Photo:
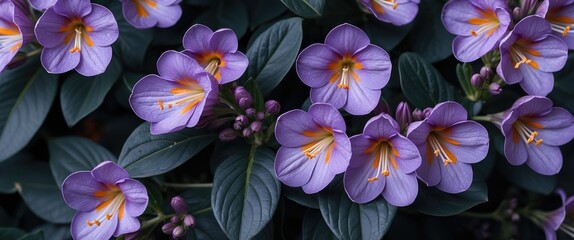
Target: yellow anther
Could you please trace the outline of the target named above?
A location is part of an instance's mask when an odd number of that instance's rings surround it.
[[[434,155],[438,157],[440,155],[440,151],[441,150],[437,149],[434,151]]]
[[[543,139],[540,139],[536,141],[535,146],[539,146],[541,143],[542,145]]]
[[[390,171],[388,170],[384,170],[382,173],[382,175],[386,177],[390,175]]]
[[[371,177],[373,178],[368,178],[368,182],[372,182],[377,180],[380,178],[376,177]]]
[[[567,35],[571,28],[571,26],[566,26],[563,31],[562,34],[563,36],[567,36]]]
[[[470,30],[470,33],[475,37],[479,36],[478,35],[476,31],[472,30]]]

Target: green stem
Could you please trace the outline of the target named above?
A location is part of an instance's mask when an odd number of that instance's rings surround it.
[[[486,115],[487,116],[473,116],[472,118],[473,120],[482,121],[486,121],[490,122],[492,120],[490,116]]]
[[[26,56],[25,54],[26,58],[28,58],[39,54],[40,52],[41,54],[42,48],[37,48],[39,49],[36,49],[27,53],[26,52]]]
[[[171,183],[163,182],[162,185],[166,187],[175,188],[208,188],[213,186],[213,183]]]

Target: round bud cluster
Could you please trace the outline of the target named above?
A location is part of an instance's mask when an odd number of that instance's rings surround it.
[[[188,207],[184,199],[180,196],[176,196],[172,198],[170,203],[175,212],[175,215],[171,217],[169,222],[164,224],[162,227],[162,232],[168,235],[171,235],[175,239],[183,237],[189,228],[195,226],[195,218],[191,215],[187,213]]]

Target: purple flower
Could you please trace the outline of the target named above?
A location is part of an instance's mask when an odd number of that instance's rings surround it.
[[[140,29],[149,28],[156,26],[163,28],[171,27],[179,20],[182,15],[182,9],[180,5],[181,0],[122,0],[123,4],[123,9],[122,9],[124,18],[133,26]]]
[[[552,35],[551,25],[542,18],[535,16],[529,16],[520,21],[515,27],[500,43],[500,49],[501,61],[497,68],[497,72],[507,84],[514,84],[520,82],[521,87],[529,94],[536,95],[547,95],[553,88],[554,77],[552,73],[561,69],[566,62],[568,51],[566,44],[556,36]]]
[[[351,144],[345,132],[346,128],[345,122],[339,111],[329,104],[313,104],[309,109],[308,113],[298,109],[284,113],[278,118],[275,133],[277,140],[282,146],[277,153],[275,161],[275,171],[277,178],[285,184],[292,187],[303,187],[304,192],[310,194],[319,192],[329,184],[337,174],[344,172],[347,168],[351,154]]]
[[[545,18],[551,25],[553,35],[557,36],[565,41],[569,49],[574,49],[574,0],[544,0],[548,5],[548,9],[545,15]]]
[[[110,161],[106,161],[101,163],[91,171],[81,171],[73,173],[65,179],[62,185],[62,191],[63,197],[68,206],[78,211],[72,219],[71,228],[71,233],[74,239],[109,239],[112,235],[117,237],[123,234],[135,232],[140,228],[140,223],[137,218],[145,211],[148,203],[148,198],[147,191],[144,185],[140,182],[130,178],[127,171]]]
[[[115,42],[118,37],[118,27],[115,19],[112,13],[106,8],[97,4],[93,4],[88,0],[69,0],[65,1],[59,1],[52,7],[45,11],[38,21],[35,28],[35,32],[39,42],[44,46],[41,57],[42,64],[47,71],[54,74],[63,73],[75,68],[81,74],[85,76],[93,76],[104,72],[111,60],[112,54],[112,49],[110,45]]]
[[[489,140],[487,131],[483,126],[473,121],[467,120],[467,112],[461,105],[455,102],[445,102],[437,105],[424,120],[412,123],[409,127],[407,136],[418,148],[422,158],[422,163],[416,172],[418,177],[429,186],[435,186],[442,191],[450,193],[459,193],[468,189],[472,183],[473,175],[472,169],[469,164],[478,162],[484,159],[488,151],[489,145]]]
[[[406,206],[412,203],[416,198],[418,191],[418,185],[415,170],[421,165],[421,158],[417,148],[410,140],[400,134],[399,124],[387,114],[382,114],[370,119],[367,123],[362,134],[351,137],[352,157],[344,176],[344,187],[350,199],[359,203],[365,203],[374,199],[382,193],[383,197],[391,204],[397,206]]]
[[[174,51],[167,51],[159,57],[157,64],[159,75],[147,75],[135,84],[129,100],[131,106],[136,115],[145,120],[151,122],[150,130],[152,134],[159,134],[178,131],[186,127],[193,127],[197,125],[201,117],[209,115],[218,99],[218,95],[219,89],[216,80],[203,70],[203,68],[194,60],[185,54]]]
[[[389,82],[391,71],[391,64],[388,53],[380,47],[370,44],[369,38],[361,29],[349,24],[342,24],[331,30],[325,40],[325,44],[313,44],[302,51],[297,60],[296,66],[297,74],[304,83],[311,88],[311,99],[313,103],[319,102],[332,104],[335,108],[343,108],[348,112],[354,115],[365,115],[372,111],[378,104],[382,88]]]
[[[411,22],[416,16],[418,12],[418,5],[421,0],[361,0],[360,2],[363,6],[367,8],[374,14],[376,18],[382,21],[387,22],[399,26],[407,24]]]
[[[45,10],[55,5],[58,0],[29,0],[30,4],[34,9],[41,10]]]
[[[525,163],[536,172],[545,175],[552,175],[558,173],[562,166],[562,155],[558,146],[568,143],[574,136],[574,118],[567,110],[557,107],[552,107],[552,101],[544,97],[538,96],[526,96],[517,100],[512,107],[512,108],[505,112],[504,117],[500,125],[502,132],[505,137],[504,151],[507,159],[512,165],[520,165]]]
[[[27,44],[34,39],[34,31],[33,33],[34,24],[27,14],[26,3],[22,0],[16,0],[12,1],[0,1],[0,71],[1,73],[18,52],[22,46]]]
[[[463,62],[472,62],[495,48],[500,40],[505,34],[512,20],[505,0],[453,0],[446,3],[443,9],[442,16],[442,21],[446,29],[451,33],[457,35],[453,42],[453,52],[456,58]]]
[[[574,197],[566,198],[566,194],[561,188],[556,191],[559,196],[560,196],[562,203],[560,207],[554,210],[549,212],[538,210],[534,210],[529,217],[534,223],[542,228],[546,236],[546,240],[557,240],[556,231],[559,229],[561,229],[572,237],[574,237],[574,229],[567,225],[569,224],[564,224],[567,214],[568,210],[572,211],[574,201]]]
[[[219,84],[223,84],[237,80],[246,70],[249,62],[246,56],[242,52],[237,51],[238,45],[237,37],[231,29],[223,28],[214,32],[206,26],[199,24],[194,24],[185,34],[183,40],[183,45],[185,49],[184,53],[190,56],[198,62],[209,73],[215,77]]]

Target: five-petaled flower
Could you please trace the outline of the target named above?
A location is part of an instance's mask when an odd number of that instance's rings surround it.
[[[47,9],[37,22],[35,29],[36,36],[40,44],[44,46],[41,57],[42,64],[47,71],[54,74],[63,73],[75,68],[79,73],[85,76],[91,76],[103,73],[112,59],[112,49],[110,45],[115,42],[118,37],[118,27],[115,19],[112,13],[106,8],[100,5],[91,3],[89,0],[67,0],[65,1],[58,1],[54,6]]]
[[[147,191],[144,185],[138,181],[130,178],[128,172],[111,161],[104,161],[90,171],[80,171],[72,174],[65,179],[62,185],[62,191],[63,197],[68,206],[78,211],[72,219],[71,228],[72,237],[77,240],[84,239],[109,239],[112,235],[116,237],[120,235],[137,231],[140,227],[140,223],[137,218],[145,211],[148,203],[148,198]]]
[[[560,39],[552,34],[551,25],[545,20],[537,16],[529,16],[520,21],[515,27],[500,43],[500,63],[497,68],[497,72],[503,79],[506,83],[511,84],[519,83],[526,93],[533,95],[540,95],[544,96],[551,92],[554,85],[554,77],[552,73],[562,69],[566,62],[568,55],[567,45]]]
[[[446,3],[442,12],[442,21],[446,29],[451,33],[457,35],[453,42],[453,52],[455,57],[462,62],[472,62],[497,47],[500,40],[506,33],[512,20],[510,13],[509,13],[506,1],[502,0],[453,0]]]
[[[27,14],[26,3],[22,0],[14,0],[12,1],[0,1],[0,71],[1,73],[18,52],[20,48],[34,39],[34,34],[33,32],[34,24]]]
[[[184,53],[190,56],[198,62],[209,73],[214,76],[220,84],[228,83],[237,80],[246,71],[248,64],[248,58],[242,53],[237,51],[238,45],[237,37],[231,29],[223,28],[214,32],[206,26],[199,24],[194,24],[185,34],[183,40],[183,45],[185,49]]]
[[[417,148],[410,140],[400,134],[400,127],[395,120],[391,118],[388,114],[381,114],[369,120],[366,125],[362,134],[351,137],[352,157],[344,176],[344,186],[347,193],[351,200],[360,203],[365,203],[374,199],[382,193],[383,197],[391,204],[397,206],[406,206],[412,203],[416,198],[418,191],[418,185],[415,170],[421,165],[421,158]]]
[[[335,175],[343,172],[347,169],[351,155],[351,144],[345,132],[346,128],[345,121],[339,112],[332,105],[319,103],[310,106],[308,113],[298,109],[284,113],[278,118],[275,133],[277,140],[282,146],[277,153],[275,161],[275,171],[277,178],[285,184],[292,187],[302,187],[304,191],[309,194],[318,192],[325,188],[333,179]]]
[[[170,50],[161,55],[157,63],[159,76],[153,74],[145,76],[134,85],[132,93],[129,99],[130,104],[134,112],[141,118],[147,121],[151,122],[150,129],[152,134],[159,134],[178,131],[186,127],[193,127],[197,125],[201,118],[210,115],[213,108],[218,99],[219,88],[215,79],[210,75],[194,60],[190,57],[182,53]]]
[[[504,118],[501,120],[500,127],[505,138],[504,150],[507,160],[513,165],[520,165],[525,163],[536,172],[545,175],[552,175],[558,173],[562,166],[562,155],[558,146],[568,143],[574,136],[574,118],[567,110],[557,107],[553,107],[552,101],[547,98],[539,96],[526,96],[517,100],[509,110],[504,113]]]
[[[311,99],[313,103],[328,103],[337,108],[343,108],[348,112],[354,115],[365,115],[372,111],[380,101],[381,89],[389,82],[391,71],[391,64],[388,53],[380,47],[370,44],[369,38],[361,29],[349,24],[342,24],[331,30],[325,40],[325,44],[313,44],[302,51],[297,59],[296,66],[297,73],[302,81],[311,88]]]
[[[401,26],[410,23],[416,16],[419,10],[418,5],[420,2],[420,0],[361,0],[360,3],[365,7],[369,9],[375,16],[378,19],[385,22],[388,22],[394,25]]]
[[[450,193],[459,193],[468,189],[472,183],[473,177],[472,167],[468,164],[479,162],[485,158],[489,147],[489,140],[487,131],[483,126],[473,121],[467,120],[467,112],[461,105],[455,102],[445,102],[437,105],[424,120],[412,123],[409,127],[407,136],[411,141],[417,145],[422,158],[422,164],[416,171],[419,178],[429,186],[435,186],[442,191]]]
[[[133,26],[140,29],[149,28],[156,26],[161,28],[165,28],[173,26],[178,21],[182,15],[182,9],[180,5],[181,0],[122,0],[123,4],[123,8],[122,9],[124,18]]]

